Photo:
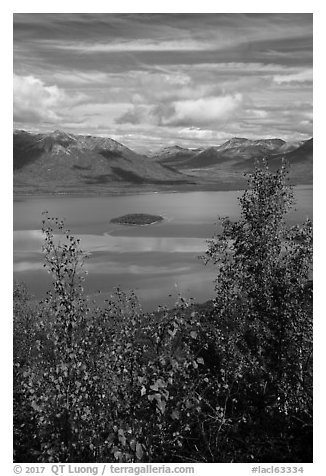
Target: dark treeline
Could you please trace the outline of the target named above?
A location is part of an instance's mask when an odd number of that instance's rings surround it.
[[[312,226],[310,221],[288,229],[283,219],[293,202],[292,190],[287,184],[286,167],[272,173],[264,162],[249,178],[248,188],[240,200],[242,214],[237,222],[222,218],[222,232],[210,239],[204,260],[216,263],[215,300],[207,305],[195,306],[181,298],[173,311],[162,308],[153,313],[143,313],[135,294],[117,289],[102,308],[91,303],[83,291],[83,253],[76,238],[67,230],[62,222],[45,214],[43,222],[45,266],[53,277],[52,289],[41,303],[35,305],[22,283],[14,286],[14,461],[19,462],[312,462],[312,288],[310,280],[312,253]],[[53,237],[60,234],[60,242]]]

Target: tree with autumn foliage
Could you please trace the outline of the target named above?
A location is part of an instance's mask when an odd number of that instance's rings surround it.
[[[249,186],[240,199],[241,218],[233,223],[227,218],[222,219],[222,231],[210,241],[205,257],[206,261],[213,261],[217,266],[217,276],[215,282],[216,297],[210,318],[214,328],[214,343],[219,361],[219,367],[230,388],[229,400],[233,402],[231,413],[232,418],[242,418],[241,428],[255,415],[254,420],[264,419],[266,426],[269,421],[278,421],[274,440],[285,447],[288,442],[281,440],[282,430],[293,428],[293,434],[311,432],[312,418],[312,288],[310,279],[312,263],[312,222],[308,219],[301,225],[286,227],[286,215],[294,203],[292,187],[288,186],[286,166],[273,173],[264,161],[249,177]],[[253,412],[250,416],[246,415],[245,406]]]

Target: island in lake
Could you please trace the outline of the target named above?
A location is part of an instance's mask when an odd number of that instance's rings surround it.
[[[138,213],[139,214],[129,214],[119,217],[111,219],[110,223],[117,223],[127,225],[147,225],[163,221],[163,217],[158,215],[154,215]]]

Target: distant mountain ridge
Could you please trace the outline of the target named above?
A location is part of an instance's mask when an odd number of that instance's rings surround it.
[[[226,161],[239,158],[261,158],[275,153],[286,146],[286,142],[281,139],[265,139],[251,140],[249,139],[235,137],[218,146],[210,146],[204,149],[183,149],[180,151],[171,147],[168,155],[165,147],[154,156],[159,162],[172,166],[179,164],[188,169],[205,167]],[[181,153],[184,160],[180,160]]]
[[[188,149],[177,145],[165,147],[149,157],[137,153],[120,143],[108,137],[100,137],[88,135],[76,135],[57,130],[51,133],[32,133],[17,129],[13,135],[14,190],[19,193],[38,193],[109,192],[117,192],[137,187],[142,190],[180,188],[187,190],[193,188],[240,188],[246,183],[243,174],[252,170],[257,160],[266,158],[272,170],[278,168],[284,158],[290,165],[290,176],[293,183],[312,183],[313,139],[288,143],[278,138],[253,140],[239,137],[235,137],[218,146],[214,145],[206,148]]]
[[[111,138],[69,134],[61,131],[45,134],[39,133],[35,134],[19,130],[13,133],[13,151],[14,189],[21,190],[38,187],[39,191],[52,192],[77,190],[81,191],[100,187],[104,190],[121,186],[146,185],[152,184],[161,185],[174,185],[187,182],[190,178],[175,170],[171,170],[163,165],[154,162],[145,156],[138,154]]]
[[[166,149],[156,153],[155,160],[170,167],[192,176],[204,179],[228,181],[229,182],[238,181],[239,174],[253,170],[256,161],[261,159],[266,158],[271,168],[275,169],[281,166],[283,159],[289,163],[290,167],[290,175],[294,183],[312,183],[313,139],[288,143],[281,139],[276,138],[270,139],[261,139],[253,140],[235,137],[218,146],[214,146],[208,147],[203,150],[184,149],[181,151],[171,149],[169,154],[166,154]]]

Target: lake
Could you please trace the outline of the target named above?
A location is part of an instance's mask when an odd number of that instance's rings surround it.
[[[238,191],[222,191],[206,192],[165,193],[150,193],[133,195],[90,197],[31,197],[14,199],[13,213],[14,235],[14,279],[25,282],[31,293],[38,299],[42,298],[50,285],[51,279],[43,267],[41,220],[43,211],[48,210],[50,216],[65,219],[67,227],[81,239],[81,248],[89,254],[84,267],[88,272],[84,288],[87,293],[99,302],[110,295],[113,287],[118,286],[125,290],[134,289],[145,310],[155,309],[159,304],[173,306],[179,293],[186,297],[194,297],[198,303],[214,296],[214,287],[213,280],[217,272],[212,265],[205,266],[198,256],[203,254],[207,246],[206,240],[212,237],[215,230],[218,216],[228,216],[232,219],[238,218],[240,210],[237,198],[244,192]],[[289,224],[299,223],[308,217],[312,218],[312,208],[313,198],[312,185],[295,187],[296,206],[287,217]],[[145,226],[129,226],[109,223],[112,218],[131,213],[145,213],[164,216],[163,222]]]

